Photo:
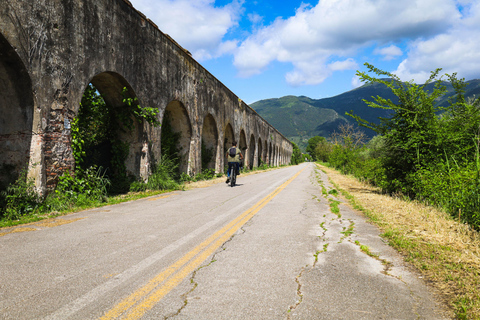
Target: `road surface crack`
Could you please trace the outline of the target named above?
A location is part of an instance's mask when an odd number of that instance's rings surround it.
[[[297,288],[296,293],[298,297],[298,298],[295,304],[291,305],[288,309],[287,314],[287,319],[291,319],[291,312],[295,310],[303,301],[302,285],[300,281],[303,275],[303,274],[308,266],[308,265],[305,267],[303,267],[298,275],[295,279],[295,281],[297,284]]]
[[[162,319],[166,320],[177,316],[187,307],[188,303],[188,297],[195,291],[199,284],[195,280],[197,273],[201,270],[210,266],[217,261],[216,257],[218,253],[225,250],[225,246],[231,241],[232,241],[236,234],[233,234],[228,240],[223,243],[213,255],[209,263],[205,265],[201,266],[192,272],[192,274],[190,278],[190,282],[193,287],[179,297],[183,300],[182,306],[175,312],[174,312],[167,315]],[[244,233],[246,232],[243,227],[239,229]]]

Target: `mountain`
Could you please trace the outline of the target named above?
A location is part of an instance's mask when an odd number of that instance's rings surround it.
[[[317,135],[329,137],[334,131],[338,131],[338,126],[347,123],[356,124],[354,119],[346,115],[345,112],[351,112],[370,122],[379,123],[379,117],[388,117],[390,111],[368,107],[363,100],[373,101],[373,96],[380,96],[395,102],[399,101],[389,88],[382,84],[376,83],[371,83],[333,97],[320,99],[313,99],[303,96],[287,96],[279,98],[261,100],[249,105],[259,114],[285,136],[304,149],[309,138]],[[480,95],[480,79],[469,80],[464,92],[467,98]],[[437,102],[441,105],[448,106],[448,100],[454,93],[452,86],[445,82],[448,92]],[[366,128],[362,128],[369,137],[373,137],[376,133]],[[427,91],[433,90],[434,84],[426,86]]]

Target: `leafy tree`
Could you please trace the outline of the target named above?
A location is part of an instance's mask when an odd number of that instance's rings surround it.
[[[326,140],[325,137],[318,136],[314,136],[308,140],[308,143],[306,148],[306,152],[312,157],[314,161],[318,160],[315,155],[315,149],[318,143],[323,140]]]
[[[385,156],[383,160],[389,182],[388,191],[401,190],[409,194],[407,177],[423,165],[435,159],[438,154],[439,148],[437,136],[438,128],[438,119],[437,114],[446,109],[436,104],[436,100],[446,92],[446,87],[438,76],[441,69],[435,70],[423,85],[418,85],[412,82],[402,82],[396,75],[376,68],[366,62],[369,71],[383,78],[374,78],[363,72],[356,72],[362,82],[385,84],[398,98],[398,104],[379,96],[373,97],[374,101],[363,100],[369,107],[391,110],[391,118],[380,118],[380,124],[369,123],[356,115],[348,114],[357,120],[360,125],[372,129],[385,138]],[[435,85],[433,91],[429,92],[424,88],[433,81]]]
[[[329,142],[324,138],[319,141],[316,146],[314,150],[314,153],[315,157],[318,161],[327,162],[332,151],[332,144]]]
[[[385,109],[391,111],[391,116],[387,118],[380,118],[380,124],[369,123],[356,115],[348,114],[356,119],[360,125],[372,129],[382,136],[384,141],[382,164],[385,171],[387,181],[386,188],[388,192],[399,191],[412,195],[416,192],[412,188],[417,171],[439,161],[451,161],[456,157],[457,161],[461,156],[466,159],[474,156],[475,148],[473,141],[478,133],[478,127],[480,123],[479,104],[478,100],[467,103],[464,97],[465,79],[457,79],[455,74],[447,76],[456,93],[450,99],[450,106],[444,107],[438,104],[439,99],[447,92],[445,84],[439,75],[440,69],[433,71],[429,79],[422,85],[418,85],[412,82],[403,82],[394,74],[380,70],[369,64],[365,64],[369,70],[382,78],[371,77],[366,72],[356,72],[363,82],[385,84],[399,100],[395,103],[382,97],[373,97],[373,101],[364,101],[369,107]],[[428,91],[425,86],[434,83],[433,89]]]
[[[293,152],[291,158],[291,163],[292,165],[296,165],[301,163],[304,162],[304,158],[300,149],[297,144],[293,143]]]

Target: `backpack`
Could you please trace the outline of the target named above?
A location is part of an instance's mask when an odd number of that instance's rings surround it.
[[[229,150],[229,156],[233,158],[236,157],[236,149],[235,147],[231,147]]]

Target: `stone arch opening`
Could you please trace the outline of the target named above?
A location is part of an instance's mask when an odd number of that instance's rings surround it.
[[[238,146],[241,150],[243,155],[245,156],[247,147],[248,147],[247,144],[245,132],[243,129],[240,132],[240,136],[238,144]]]
[[[31,79],[25,66],[13,47],[9,43],[0,32],[0,83],[1,87],[0,100],[0,191],[5,190],[8,185],[16,181],[23,169],[27,169],[30,156],[30,152],[33,129],[33,122],[34,100]]]
[[[269,144],[268,153],[268,164],[271,166],[273,166],[273,158],[272,160],[273,154],[273,149],[271,141]]]
[[[216,169],[217,152],[218,138],[218,132],[215,119],[210,113],[205,118],[203,123],[202,132],[201,151],[201,155],[202,171],[206,169]]]
[[[76,156],[76,164],[84,169],[94,166],[100,167],[111,181],[110,193],[120,193],[128,191],[131,182],[140,178],[141,174],[140,170],[142,161],[147,162],[144,157],[149,157],[148,144],[144,146],[147,140],[143,128],[143,124],[133,116],[132,107],[138,104],[134,90],[121,75],[111,72],[103,72],[93,77],[85,89],[79,109],[72,125],[78,128],[78,137],[84,141],[84,147],[85,155],[80,163]],[[75,144],[75,135],[71,139]]]
[[[254,167],[255,163],[256,143],[255,137],[252,133],[250,137],[249,150],[248,148],[249,156],[249,160],[248,164],[250,169],[251,169]]]
[[[277,166],[277,159],[278,161],[277,157],[278,155],[277,151],[277,147],[274,143],[273,148],[273,153],[272,158],[274,167],[275,166]]]
[[[234,132],[232,127],[230,123],[228,123],[225,129],[224,146],[224,155],[225,155],[227,151],[231,146],[233,141],[235,141]]]
[[[260,137],[259,136],[258,143],[258,151],[257,155],[258,159],[257,158],[258,166],[261,166],[264,162],[263,154],[263,150],[262,141]]]
[[[264,147],[263,155],[263,159],[264,163],[268,165],[269,164],[268,161],[268,144],[267,140],[265,140]]]
[[[279,145],[275,146],[275,166],[279,166],[280,165],[280,161],[279,146],[277,146]]]
[[[192,130],[190,118],[186,109],[182,103],[178,101],[172,101],[167,106],[164,113],[161,129],[161,154],[178,164],[179,173],[190,173],[189,161]]]

